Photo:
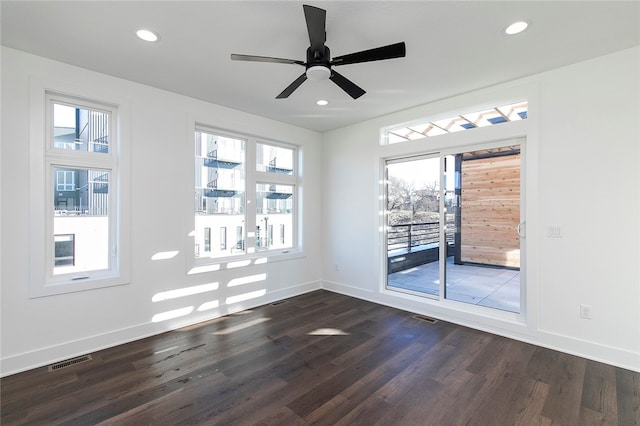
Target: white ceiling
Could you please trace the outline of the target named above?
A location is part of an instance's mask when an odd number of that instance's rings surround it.
[[[436,100],[577,62],[640,44],[640,2],[594,1],[357,1],[194,1],[125,1],[4,1],[1,12],[3,45],[75,65],[314,130],[326,131]],[[408,56],[399,59],[341,66],[338,71],[368,92],[355,101],[330,81],[307,81],[287,99],[276,100],[275,96],[304,71],[302,66],[265,63],[230,61],[230,53],[238,53],[304,60],[309,43],[302,6],[304,2],[327,10],[327,41],[332,57],[402,41],[406,42]],[[515,36],[506,36],[501,32],[511,21],[525,19],[532,23],[527,31]],[[143,26],[161,34],[160,42],[152,44],[137,39],[134,32]],[[322,97],[330,102],[326,107],[318,107],[314,102]]]

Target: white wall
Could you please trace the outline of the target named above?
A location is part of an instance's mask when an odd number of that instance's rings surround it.
[[[404,111],[324,134],[323,146],[324,242],[323,275],[325,288],[478,328],[548,347],[640,371],[640,191],[640,124],[640,48],[634,48],[521,80]],[[527,292],[522,317],[513,317],[463,304],[443,303],[384,290],[384,249],[381,231],[381,159],[427,152],[473,142],[486,142],[525,136],[525,176],[527,235],[525,239]],[[529,120],[389,146],[379,145],[379,128],[423,118],[444,118],[482,106],[493,106],[524,99],[529,99]],[[545,236],[548,225],[561,225],[564,238],[554,239]],[[592,305],[592,320],[579,318],[579,304]]]
[[[1,375],[7,374],[149,335],[320,287],[433,316],[640,371],[640,189],[640,124],[639,48],[633,49],[510,83],[415,108],[321,135],[317,133],[8,49],[2,48],[1,238]],[[383,290],[384,251],[380,229],[381,159],[480,141],[489,141],[526,136],[527,293],[524,321],[486,314],[469,306],[444,305]],[[105,90],[130,100],[131,177],[130,181],[131,279],[130,285],[34,299],[28,298],[29,75]],[[303,166],[305,256],[280,262],[188,275],[188,234],[192,219],[190,123],[195,119],[214,126],[302,145],[305,160]],[[393,146],[379,146],[379,128],[423,117],[442,118],[462,109],[522,99],[530,99],[530,118],[523,122]],[[218,290],[159,302],[150,300],[164,291],[217,282]],[[185,307],[196,307],[217,300],[221,306],[169,321],[151,322],[155,314]],[[229,307],[224,302],[228,296],[264,289],[265,296]],[[226,286],[233,278],[265,274],[266,280],[231,289]],[[564,239],[548,239],[544,232],[548,224],[562,224]],[[580,303],[591,304],[594,319],[584,321],[577,316]],[[152,261],[153,254],[176,250],[180,253],[169,260]]]
[[[314,132],[49,60],[2,47],[2,196],[1,343],[1,375],[8,374],[207,319],[319,288],[321,284],[321,183],[320,179],[321,135]],[[126,182],[130,193],[131,281],[129,285],[33,299],[28,299],[29,222],[29,78],[100,90],[128,100],[130,153],[130,182]],[[191,256],[188,234],[193,228],[193,130],[191,126],[194,120],[216,127],[301,145],[303,159],[302,167],[304,255],[285,260],[225,270],[204,273],[188,274]],[[217,282],[218,289],[204,293],[156,302],[151,299],[164,291]],[[192,314],[167,321],[153,322],[154,316],[163,312],[193,306]],[[231,305],[224,303],[228,297],[265,289],[264,296]],[[236,287],[226,287],[231,279],[256,275],[267,279]],[[179,251],[175,258],[152,261],[154,253]],[[217,300],[220,307],[201,311],[196,308]]]

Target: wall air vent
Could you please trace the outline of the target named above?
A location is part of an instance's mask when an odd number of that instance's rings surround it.
[[[48,371],[50,372],[65,368],[74,365],[92,360],[91,355],[83,355],[85,356],[80,356],[56,363],[53,364],[48,367]]]

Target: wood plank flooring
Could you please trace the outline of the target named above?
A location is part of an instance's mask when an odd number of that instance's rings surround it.
[[[402,311],[325,291],[318,291],[168,333],[93,353],[90,361],[50,372],[44,367],[0,379],[2,425],[158,425],[189,424],[234,425],[540,425],[640,425],[640,374],[441,321],[431,324]]]

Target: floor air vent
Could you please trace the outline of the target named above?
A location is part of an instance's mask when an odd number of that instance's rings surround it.
[[[288,300],[279,300],[281,301],[277,301],[270,304],[272,306],[280,305],[281,304],[288,303]]]
[[[86,355],[77,357],[56,363],[49,366],[48,369],[49,372],[54,371],[74,365],[92,360],[91,355]]]
[[[436,319],[422,315],[413,315],[413,318],[422,321],[427,322],[433,324],[437,322],[437,319]]]

